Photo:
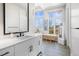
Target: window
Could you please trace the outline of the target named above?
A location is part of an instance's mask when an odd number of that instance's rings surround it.
[[[63,14],[63,10],[60,10],[60,9],[56,11],[51,11],[47,13],[48,12],[46,12],[48,16],[48,19],[46,21],[45,18],[46,17],[43,11],[36,11],[35,14],[35,20],[34,23],[35,21],[36,32],[47,31],[50,33],[48,34],[59,34],[60,30],[60,27],[63,22],[62,23],[64,12]],[[49,29],[48,30],[48,28],[49,28]]]
[[[63,18],[62,20],[64,14],[62,12],[64,11],[52,11],[54,12],[50,12],[48,13],[49,17],[49,34],[58,34],[60,30],[60,27],[62,23]]]
[[[38,32],[44,29],[44,17],[43,19],[44,15],[43,11],[36,11],[35,14],[35,26],[37,30],[37,32]]]

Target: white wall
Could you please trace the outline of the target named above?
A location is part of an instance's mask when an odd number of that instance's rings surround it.
[[[4,4],[0,3],[0,38],[7,37],[11,36],[9,35],[4,35],[4,25],[3,14],[3,5]]]
[[[30,3],[32,4],[29,4],[29,32],[34,33],[35,32],[34,19],[34,11],[35,7],[34,9],[34,3]]]
[[[0,5],[0,36],[3,36],[3,6],[1,2]]]
[[[64,26],[65,30],[64,28],[65,32],[65,38],[67,46],[71,47],[70,34],[70,4],[66,4],[65,9],[65,28]]]

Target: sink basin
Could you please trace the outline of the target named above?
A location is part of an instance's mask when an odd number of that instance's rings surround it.
[[[33,37],[31,36],[24,36],[20,37],[17,38],[21,39],[27,39]]]

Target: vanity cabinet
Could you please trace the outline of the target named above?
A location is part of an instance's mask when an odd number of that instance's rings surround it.
[[[15,46],[15,56],[27,56],[32,52],[33,48],[33,41],[34,40],[30,39],[25,41],[21,43],[20,43]]]
[[[17,39],[20,40],[25,40],[21,42],[19,42],[16,44],[2,50],[0,50],[0,56],[36,56],[40,53],[41,49],[40,50],[41,39],[40,41],[41,37],[39,35],[38,37],[34,37],[27,39],[28,38]]]
[[[36,38],[32,38],[23,42],[16,45],[15,48],[15,56],[37,56],[39,54],[40,50],[40,39],[42,38],[38,37],[34,37]]]
[[[10,47],[2,50],[0,50],[0,56],[14,56],[14,47]]]

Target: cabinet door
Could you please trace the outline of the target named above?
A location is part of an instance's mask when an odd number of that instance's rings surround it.
[[[6,33],[13,32],[18,32],[19,30],[19,9],[17,5],[15,4],[10,3],[12,4],[10,4],[6,3],[5,6],[5,20],[6,24],[5,22],[6,29],[5,31]]]
[[[79,30],[75,29],[71,29],[71,40],[72,38],[71,45],[72,43],[71,55],[75,56],[79,56],[79,51],[78,53],[79,47],[78,43],[79,45]]]
[[[28,49],[26,45],[27,45],[27,42],[22,42],[24,43],[17,44],[15,47],[15,56],[27,56],[28,54]]]
[[[8,48],[7,48],[3,50],[0,51],[0,56],[14,56],[14,47],[10,47]]]
[[[20,9],[20,31],[27,31],[27,9],[26,5],[22,8],[20,7],[19,11]]]
[[[68,43],[71,43],[71,55],[74,56],[79,56],[79,51],[78,53],[79,47],[79,28],[78,30],[79,26],[79,11],[78,13],[79,9],[79,3],[76,4],[72,3],[71,6],[71,42]]]
[[[29,54],[32,50],[33,48],[31,39],[25,41],[21,43],[20,43],[15,46],[15,56],[25,56],[29,55]]]
[[[40,36],[38,37],[36,37],[32,39],[33,45],[33,49],[31,53],[28,54],[31,56],[37,56],[39,54],[40,50],[40,38],[41,40]]]

